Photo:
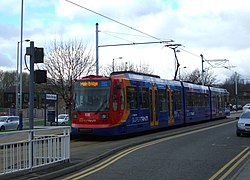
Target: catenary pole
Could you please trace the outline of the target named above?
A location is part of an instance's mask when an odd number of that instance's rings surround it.
[[[98,23],[96,23],[96,75],[99,75],[99,50],[98,47],[99,49],[98,40],[98,30],[99,32],[98,27]]]

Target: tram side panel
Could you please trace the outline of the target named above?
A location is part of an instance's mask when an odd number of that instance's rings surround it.
[[[209,91],[208,87],[204,86],[196,85],[188,83],[183,83],[184,90],[185,104],[185,117],[186,123],[198,122],[205,121],[210,119],[211,110],[210,109]]]
[[[177,81],[168,81],[167,83],[168,101],[168,126],[171,126],[184,124],[185,120],[185,116],[184,111],[185,113],[185,108],[184,103],[185,105],[183,89],[181,82]]]
[[[226,106],[228,98],[227,99],[228,94],[227,90],[219,88],[211,87],[209,87],[210,91],[211,101],[211,119],[215,119],[224,118],[226,117],[225,109],[226,111]]]

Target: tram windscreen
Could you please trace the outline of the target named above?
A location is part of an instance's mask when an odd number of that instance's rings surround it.
[[[90,80],[92,81],[79,81],[75,82],[74,87],[75,106],[75,110],[79,112],[91,112],[108,111],[110,106],[109,100],[110,96],[110,88],[111,82],[106,80],[107,81],[99,81],[93,80],[95,81]]]

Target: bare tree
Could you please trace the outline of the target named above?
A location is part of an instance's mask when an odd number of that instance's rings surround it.
[[[198,70],[200,69],[196,69],[190,73],[188,73],[184,76],[182,77],[183,81],[185,81],[197,84],[202,84],[202,76],[200,71]],[[213,72],[210,72],[209,69],[206,69],[204,72],[204,85],[214,85],[216,82],[216,76],[213,75]]]
[[[7,89],[13,86],[15,86],[16,79],[15,81],[16,76],[16,72],[14,71],[5,71],[7,72],[2,72],[1,83],[2,90],[3,89]]]
[[[4,71],[2,70],[0,70],[0,89],[3,89],[3,85]]]
[[[84,45],[82,41],[72,40],[66,41],[68,42],[54,40],[48,48],[47,53],[45,57],[45,67],[47,71],[48,81],[49,85],[47,88],[52,92],[57,94],[62,97],[65,103],[72,101],[72,95],[71,91],[72,81],[82,76],[86,76],[94,70],[95,64],[91,50],[87,50],[87,45]],[[71,107],[69,111],[71,111]]]
[[[131,71],[144,73],[149,74],[153,74],[153,70],[150,68],[148,64],[145,64],[143,63],[139,65],[133,64],[135,63],[127,62],[122,62],[120,63],[116,63],[114,68],[116,72],[117,71]],[[102,73],[103,75],[108,76],[112,73],[113,68],[112,65],[107,65],[107,66],[103,68]]]

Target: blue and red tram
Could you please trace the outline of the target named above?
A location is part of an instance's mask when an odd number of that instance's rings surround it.
[[[227,102],[228,92],[224,89],[202,86],[184,82],[161,79],[159,76],[145,74],[128,71],[112,73],[110,77],[96,76],[91,75],[75,81],[73,86],[74,98],[74,109],[72,115],[72,134],[89,133],[104,136],[109,136],[127,134],[172,126],[223,118],[225,117],[225,109]]]

